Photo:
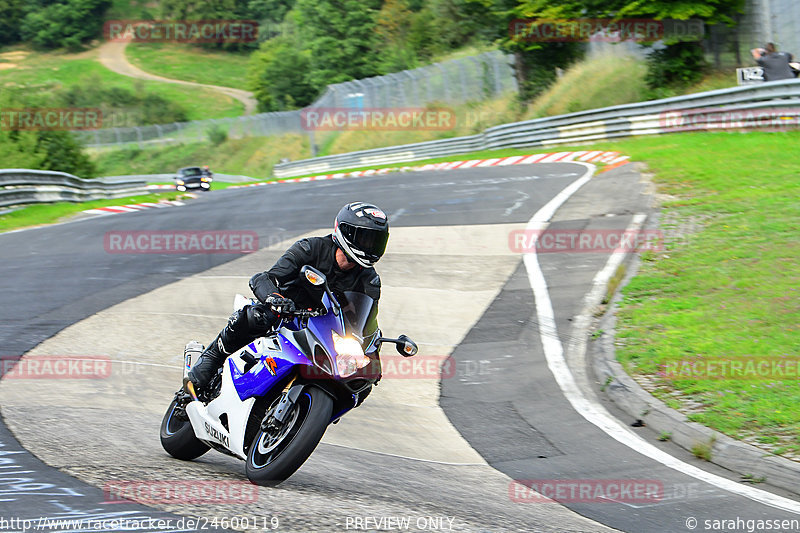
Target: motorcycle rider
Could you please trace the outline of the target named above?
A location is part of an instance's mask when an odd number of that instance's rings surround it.
[[[345,291],[361,292],[377,301],[380,297],[380,279],[373,266],[383,255],[389,235],[388,216],[372,203],[354,202],[343,206],[336,216],[333,233],[323,237],[314,237],[296,241],[269,270],[256,274],[250,279],[249,286],[260,303],[246,306],[232,315],[223,329],[206,349],[187,375],[196,388],[204,389],[228,356],[271,330],[283,316],[291,314],[296,308],[308,309],[320,307],[323,289],[304,282],[300,277],[300,269],[305,265],[310,265],[321,271],[326,277],[330,288],[339,301]]]

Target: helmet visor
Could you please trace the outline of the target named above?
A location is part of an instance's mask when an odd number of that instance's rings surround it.
[[[355,226],[345,223],[341,223],[340,229],[351,248],[364,253],[371,261],[376,261],[384,254],[389,235],[388,231]]]

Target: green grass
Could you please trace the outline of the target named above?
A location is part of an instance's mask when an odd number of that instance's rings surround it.
[[[243,53],[228,52],[209,50],[186,44],[162,43],[130,43],[126,49],[126,55],[129,61],[146,72],[169,78],[243,89],[247,75],[248,55]]]
[[[645,83],[646,66],[643,61],[631,57],[612,55],[605,55],[576,63],[550,88],[532,102],[525,113],[525,118],[537,118],[668,97],[732,87],[737,85],[735,68],[709,71],[699,83],[681,89],[666,89],[650,90]]]
[[[800,175],[788,154],[800,143],[799,133],[746,133],[682,134],[627,141],[618,145],[636,160],[646,161],[655,174],[661,192],[672,195],[664,211],[683,220],[696,216],[705,220],[705,226],[693,235],[669,244],[666,251],[643,263],[641,269],[624,291],[618,331],[618,356],[629,372],[646,375],[656,383],[661,396],[678,390],[682,407],[689,398],[703,406],[692,410],[688,418],[736,438],[762,437],[761,443],[782,443],[800,452],[800,383],[797,379],[745,380],[695,379],[668,379],[659,372],[667,363],[709,359],[796,358],[800,347],[800,238]]]
[[[95,58],[96,49],[79,54],[52,53],[34,53],[20,48],[17,53],[25,57],[13,59],[16,67],[0,71],[0,91],[4,87],[24,87],[26,91],[47,92],[54,88],[80,85],[94,81],[106,87],[120,87],[136,92],[155,93],[176,103],[186,110],[189,120],[240,116],[245,110],[240,102],[211,90],[184,87],[175,84],[138,80],[117,74],[103,67]]]
[[[98,167],[98,175],[120,175],[166,173],[175,171],[181,167],[195,165],[209,165],[212,171],[225,174],[238,174],[266,180],[270,176],[273,165],[284,157],[299,159],[311,156],[307,137],[299,135],[288,135],[280,137],[253,137],[242,139],[229,139],[217,146],[213,146],[209,143],[193,143],[169,145],[161,147],[135,148],[89,151]]]
[[[578,63],[568,70],[552,87],[537,98],[529,107],[526,118],[536,118],[569,113],[639,101],[643,100],[646,87],[644,80],[646,68],[643,62],[630,57],[622,57],[609,55]]]
[[[174,199],[178,197],[178,193],[174,192],[161,193],[142,195],[126,198],[90,201],[82,203],[61,202],[52,204],[41,204],[28,206],[0,216],[0,232],[9,231],[15,229],[59,222],[85,210],[108,206],[141,203],[146,202],[157,202],[163,199]]]

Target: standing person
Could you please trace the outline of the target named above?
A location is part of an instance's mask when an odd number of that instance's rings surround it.
[[[766,81],[774,81],[794,78],[795,75],[789,63],[793,60],[792,55],[786,52],[778,52],[775,44],[770,42],[766,44],[765,48],[756,48],[750,51],[758,65],[764,69],[764,77]]]

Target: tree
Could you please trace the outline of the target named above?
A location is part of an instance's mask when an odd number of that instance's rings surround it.
[[[374,76],[379,73],[375,42],[375,17],[380,6],[380,0],[298,0],[296,5],[297,15],[297,25],[302,41],[310,52],[310,71],[309,80],[315,89],[320,90],[329,84]]]
[[[19,29],[24,13],[24,3],[20,0],[0,0],[0,46],[14,43],[19,41],[21,37]]]
[[[111,0],[58,0],[54,1],[41,0],[26,5],[26,14],[21,24],[20,31],[22,39],[30,42],[40,48],[66,48],[74,50],[80,49],[84,43],[99,36],[102,28],[104,12],[111,6]]]
[[[37,135],[36,151],[40,154],[41,158],[39,168],[43,170],[52,170],[70,173],[83,178],[96,177],[96,170],[95,166],[88,156],[83,151],[82,147],[69,132],[61,131],[39,131]]]
[[[416,16],[409,8],[407,0],[386,0],[376,19],[376,44],[380,64],[379,68],[382,73],[389,73],[414,68],[417,61],[417,55],[411,40],[411,33],[414,28]]]
[[[259,110],[264,111],[279,111],[304,107],[312,102],[317,93],[308,80],[310,69],[309,53],[300,49],[296,42],[287,37],[279,37],[263,42],[258,51],[252,54],[248,70],[248,84],[259,103]]]
[[[279,22],[283,20],[288,12],[295,6],[295,0],[247,0],[246,16],[252,17],[258,20],[266,20],[274,22]]]
[[[549,87],[556,80],[557,68],[565,69],[584,55],[584,44],[577,42],[542,42],[529,39],[525,36],[516,34],[512,23],[517,20],[556,19],[574,18],[586,12],[586,5],[593,3],[597,0],[555,0],[547,2],[543,0],[496,0],[493,6],[495,16],[503,22],[499,41],[502,48],[515,55],[515,68],[521,101],[530,101]]]
[[[0,128],[0,161],[4,168],[23,168],[60,171],[74,174],[80,177],[93,177],[97,174],[94,165],[70,132],[64,131],[47,131],[17,130]],[[31,95],[24,91],[13,90],[0,92],[0,110],[45,107],[53,107],[55,102],[39,95]]]
[[[641,18],[686,20],[694,18],[702,19],[706,24],[735,24],[736,15],[743,11],[745,0],[682,0],[678,2],[673,0],[522,0],[517,11],[527,17],[550,18],[592,17],[597,18]],[[706,65],[701,42],[691,38],[669,37],[663,40],[664,48],[655,51],[649,56],[647,81],[649,86],[653,88],[691,83],[699,77]]]

